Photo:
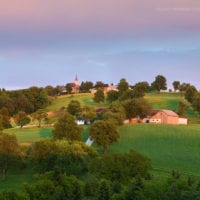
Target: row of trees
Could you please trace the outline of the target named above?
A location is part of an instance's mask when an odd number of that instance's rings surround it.
[[[44,108],[51,103],[51,99],[49,98],[47,93],[45,89],[44,88],[32,87],[31,88],[22,90],[10,91],[4,91],[6,90],[0,91],[0,109],[5,108],[6,108],[10,116],[12,116],[20,111],[23,111],[27,113],[28,114],[35,112],[39,109],[43,109]]]

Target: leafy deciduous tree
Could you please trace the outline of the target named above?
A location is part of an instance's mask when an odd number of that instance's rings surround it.
[[[38,126],[40,129],[41,125],[42,120],[43,120],[48,116],[45,110],[41,109],[39,109],[39,110],[32,114],[33,119],[38,121]]]
[[[14,118],[17,125],[19,125],[21,128],[25,125],[29,123],[30,123],[31,120],[30,117],[28,117],[26,113],[22,111],[19,111],[15,116],[15,118]]]
[[[122,97],[124,94],[125,93],[128,91],[129,91],[129,85],[127,81],[126,82],[126,78],[125,80],[124,78],[119,81],[121,82],[119,82],[117,87],[119,92],[119,97]]]
[[[98,89],[96,93],[94,95],[94,101],[98,103],[103,102],[105,98],[104,93],[102,89]]]
[[[166,90],[167,88],[167,81],[165,77],[161,75],[159,75],[155,77],[155,80],[152,84],[153,88],[155,88],[159,93],[160,91],[161,90]]]
[[[188,102],[192,103],[194,98],[197,93],[197,88],[196,90],[195,86],[191,86],[193,85],[189,86],[188,86],[185,92],[185,98]]]
[[[193,99],[193,103],[192,103],[195,110],[199,113],[200,113],[200,93],[199,92],[197,93],[196,94]]]
[[[80,87],[80,91],[83,92],[89,92],[91,88],[92,90],[93,86],[93,82],[89,81],[85,81],[87,82],[82,82]]]
[[[66,86],[66,90],[69,95],[72,91],[72,87],[70,83],[67,83]]]
[[[81,111],[81,118],[87,122],[89,122],[93,121],[96,116],[96,114],[93,108],[88,106],[84,106]]]
[[[114,101],[118,100],[119,96],[119,95],[118,91],[117,91],[112,90],[108,92],[107,95],[107,99],[106,97],[107,101],[109,101],[111,103]]]
[[[187,109],[191,106],[185,101],[179,101],[177,112],[178,115],[183,116],[185,113],[186,109]]]
[[[0,133],[0,162],[2,170],[2,179],[5,180],[6,178],[8,169],[10,164],[14,162],[12,161],[16,161],[16,159],[20,158],[21,153],[19,145],[17,141],[16,135],[12,134],[13,135],[5,133]]]
[[[53,136],[56,139],[65,139],[63,138],[70,140],[81,140],[81,136],[82,128],[76,124],[75,119],[71,114],[67,113],[65,115],[59,118],[57,123],[54,125]]]
[[[135,84],[133,90],[133,98],[137,98],[142,97],[145,95],[145,91],[146,93],[149,87],[149,84],[146,82],[139,82]]]
[[[80,113],[81,109],[81,105],[79,101],[75,100],[71,100],[68,105],[67,110],[70,114],[74,116],[78,116]]]
[[[112,123],[109,121],[98,121],[93,124],[92,125],[90,129],[90,135],[91,139],[95,141],[97,144],[102,146],[104,151],[105,154],[107,150],[109,145],[117,141],[119,137],[119,132],[118,134],[117,128],[114,123]]]
[[[128,100],[123,103],[123,106],[125,110],[126,116],[129,120],[130,122],[132,118],[137,117],[143,118],[147,116],[148,116],[149,112],[150,112],[151,108],[150,104],[148,103],[146,99],[142,98],[138,98],[136,99],[132,99]]]
[[[175,81],[171,84],[173,84],[174,90],[175,91],[179,90],[180,86],[180,81]]]

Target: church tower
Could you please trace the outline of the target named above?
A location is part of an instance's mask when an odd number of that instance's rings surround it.
[[[76,76],[74,82],[75,86],[79,86],[78,78],[76,74]]]

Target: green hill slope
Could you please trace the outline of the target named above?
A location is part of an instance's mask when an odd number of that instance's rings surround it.
[[[60,96],[55,99],[50,106],[47,107],[47,110],[53,112],[58,111],[65,106],[66,108],[71,100],[76,100],[80,102],[82,106],[83,105],[86,105],[94,107],[94,108],[99,107],[104,107],[108,104],[106,102],[104,103],[95,103],[93,100],[94,95],[90,93],[83,93],[85,94],[80,94],[66,95]]]
[[[163,171],[177,170],[183,173],[189,174],[193,174],[198,176],[200,173],[200,135],[200,125],[177,126],[171,125],[163,125],[141,124],[136,124],[134,125],[126,125],[120,128],[120,135],[121,137],[119,141],[111,146],[110,152],[127,152],[133,148],[143,153],[149,157],[152,161],[153,168]]]
[[[153,109],[167,109],[175,111],[177,111],[178,107],[179,100],[183,100],[184,99],[182,95],[178,93],[148,93],[144,96],[149,102],[151,105]],[[93,96],[95,95],[88,93],[84,94],[82,94],[66,95],[60,96],[55,99],[50,106],[47,107],[47,111],[55,112],[60,110],[61,108],[65,107],[69,106],[68,105],[71,100],[78,100],[81,104],[82,105],[86,105],[91,106],[95,108],[108,106],[107,102],[101,103],[95,103],[93,100]],[[198,115],[192,108],[189,108],[186,112],[186,116],[190,118],[190,122],[193,123],[200,123],[200,119],[197,119]]]

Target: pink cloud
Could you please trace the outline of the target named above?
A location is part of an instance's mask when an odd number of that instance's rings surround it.
[[[181,29],[188,29],[188,28],[199,31],[200,27],[200,3],[195,0],[176,0],[172,1],[168,0],[163,1],[157,0],[147,0],[149,1],[140,0],[63,0],[55,1],[57,0],[13,0],[12,2],[7,0],[0,0],[0,25],[5,29],[18,30],[22,29],[28,31],[38,32],[42,31],[47,32],[63,32],[63,34],[79,34],[90,33],[99,34],[124,35],[138,34],[150,32],[154,32],[166,30]]]

